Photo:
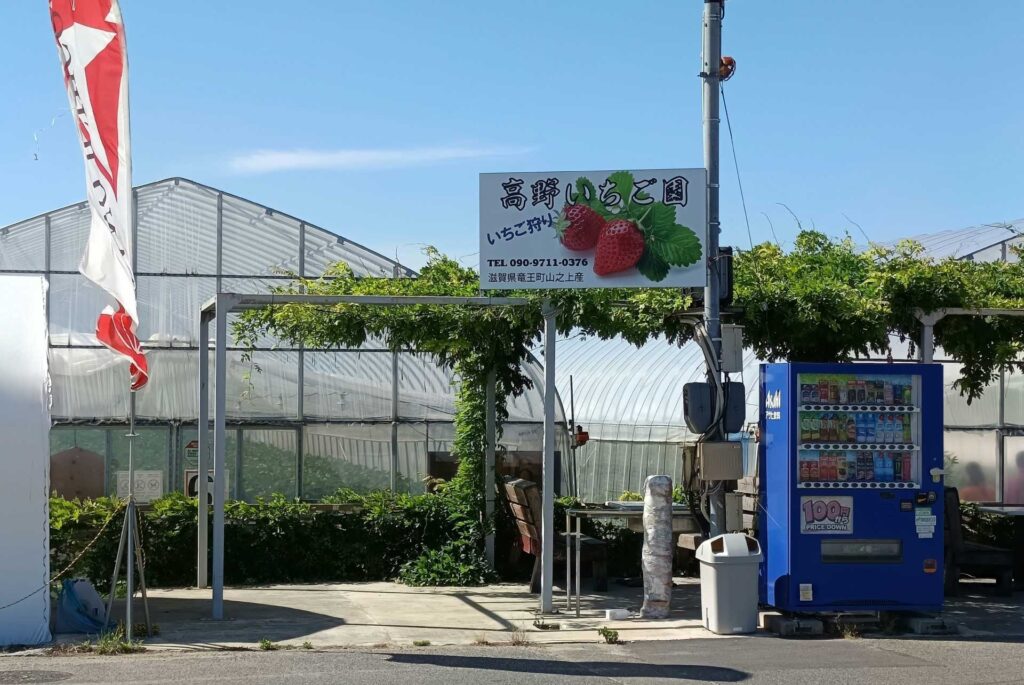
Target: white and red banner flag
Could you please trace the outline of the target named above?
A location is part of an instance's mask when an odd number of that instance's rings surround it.
[[[85,162],[88,203],[91,213],[90,234],[78,270],[116,299],[117,309],[105,307],[97,323],[97,337],[104,345],[130,359],[131,387],[136,391],[148,381],[148,366],[136,333],[139,321],[132,261],[132,200],[127,57],[124,28],[117,0],[49,0],[50,13],[66,87]]]

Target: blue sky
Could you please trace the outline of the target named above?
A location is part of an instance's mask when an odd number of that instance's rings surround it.
[[[488,171],[684,167],[702,166],[699,69],[701,1],[691,0],[471,2],[464,0],[366,2],[314,0],[225,2],[121,0],[129,43],[135,184],[182,175],[291,213],[415,266],[421,265],[420,245],[429,243],[474,265],[478,244],[477,174]],[[1024,217],[1024,70],[1020,69],[1019,30],[1024,24],[1024,3],[1012,0],[986,2],[729,0],[725,22],[724,52],[738,59],[738,73],[726,86],[754,241],[771,239],[766,213],[782,243],[790,243],[797,229],[783,202],[808,226],[863,239],[844,214],[875,240]],[[5,2],[0,78],[8,94],[0,114],[0,226],[84,198],[84,175],[62,86],[45,0]],[[722,138],[722,244],[749,246],[727,137]]]

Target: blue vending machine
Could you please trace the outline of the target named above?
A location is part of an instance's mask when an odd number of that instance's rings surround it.
[[[761,602],[787,612],[890,611],[940,611],[943,603],[943,463],[942,374],[940,365],[906,364],[764,364],[761,366],[759,538],[766,557],[761,570]]]

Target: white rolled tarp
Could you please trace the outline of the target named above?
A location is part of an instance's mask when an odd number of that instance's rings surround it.
[[[50,399],[47,364],[47,332],[45,312],[45,280],[37,276],[1,276],[0,281],[0,302],[4,303],[5,325],[0,327],[0,460],[3,476],[0,480],[0,539],[3,548],[0,557],[0,645],[34,645],[50,641],[49,546],[49,523],[48,519]]]

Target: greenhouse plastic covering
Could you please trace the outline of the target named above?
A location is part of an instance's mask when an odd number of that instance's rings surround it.
[[[316,278],[334,263],[346,262],[357,275],[399,277],[415,275],[393,260],[290,215],[185,179],[174,178],[136,188],[136,274],[141,323],[138,332],[148,355],[151,381],[136,397],[137,418],[147,426],[140,468],[162,471],[165,490],[181,487],[184,468],[196,467],[188,447],[198,412],[198,339],[200,307],[218,292],[267,293],[289,281],[294,273]],[[342,461],[391,474],[392,356],[377,340],[357,350],[303,350],[265,338],[248,357],[239,349],[227,350],[227,418],[236,427],[238,455],[233,488],[251,498],[269,488],[309,498],[348,485]],[[121,428],[68,428],[74,424],[123,424],[128,412],[126,361],[98,345],[94,332],[97,314],[109,302],[104,293],[77,272],[89,225],[88,209],[82,202],[0,229],[0,272],[37,273],[49,277],[48,312],[54,421],[66,427],[53,430],[53,451],[86,445],[105,460],[109,490],[123,464]],[[457,379],[430,358],[411,351],[398,353],[398,467],[409,490],[422,491],[429,453],[450,451]],[[502,446],[509,451],[540,452],[544,373],[536,362],[528,359],[524,369],[535,385],[520,397],[510,399]],[[302,480],[303,465],[317,460],[322,472],[337,477]],[[257,483],[254,468],[274,472]],[[210,326],[211,370],[214,330]],[[211,373],[211,407],[215,391]]]

